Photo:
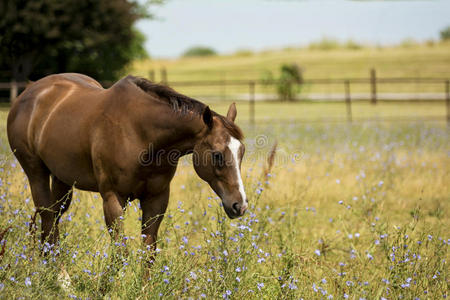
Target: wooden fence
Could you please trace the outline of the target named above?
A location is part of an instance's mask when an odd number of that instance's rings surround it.
[[[352,102],[354,99],[352,96],[351,85],[364,84],[370,86],[370,103],[376,105],[379,100],[379,96],[377,89],[378,84],[398,84],[411,83],[416,84],[420,83],[437,84],[442,85],[442,95],[441,99],[445,99],[447,123],[450,125],[450,80],[443,78],[398,78],[394,77],[384,78],[377,78],[375,70],[371,70],[369,78],[322,79],[315,79],[303,80],[300,85],[342,85],[344,89],[343,102],[346,106],[347,121],[352,122]],[[255,114],[256,92],[257,86],[276,86],[279,81],[243,80],[224,80],[202,81],[189,81],[167,82],[167,72],[162,72],[165,74],[164,83],[173,87],[218,87],[235,86],[248,87],[249,119],[251,124],[255,124]],[[16,98],[20,89],[24,89],[28,83],[22,82],[12,82],[0,83],[0,90],[9,90],[10,101]],[[112,82],[101,82],[105,86],[110,86]],[[323,100],[326,100],[326,94]],[[151,79],[155,78],[151,75]],[[299,84],[295,82],[291,84]]]

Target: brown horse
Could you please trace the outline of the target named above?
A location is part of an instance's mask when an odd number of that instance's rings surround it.
[[[7,127],[9,144],[29,179],[33,201],[42,219],[42,242],[56,244],[59,235],[58,226],[59,217],[69,208],[72,196],[72,187],[100,193],[103,199],[103,206],[106,224],[114,237],[118,237],[122,226],[120,220],[127,200],[139,199],[143,213],[142,228],[145,243],[155,247],[158,229],[168,204],[170,184],[181,156],[193,153],[194,168],[199,176],[208,183],[221,199],[226,213],[231,218],[242,216],[248,207],[240,172],[240,166],[244,151],[241,131],[234,122],[237,113],[234,103],[230,106],[226,117],[219,115],[200,102],[180,94],[168,87],[150,82],[145,79],[128,76],[122,79],[106,90],[95,80],[85,75],[69,73],[48,76],[32,84],[15,100],[9,113]]]

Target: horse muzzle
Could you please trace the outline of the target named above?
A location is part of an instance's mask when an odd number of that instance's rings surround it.
[[[240,217],[244,215],[248,207],[249,206],[245,203],[242,204],[238,202],[234,202],[230,208],[227,204],[223,204],[225,212],[230,219],[234,219]]]

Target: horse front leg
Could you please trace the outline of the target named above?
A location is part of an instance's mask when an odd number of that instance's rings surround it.
[[[102,193],[103,203],[103,207],[105,219],[106,224],[109,232],[113,240],[118,241],[123,234],[123,218],[125,203],[124,199],[114,192],[110,191]]]
[[[102,295],[106,295],[111,287],[111,283],[110,279],[114,277],[120,269],[122,267],[123,261],[128,255],[127,247],[122,247],[123,238],[123,218],[125,203],[125,199],[113,191],[108,191],[106,192],[101,192],[103,200],[103,206],[105,221],[109,232],[111,236],[111,243],[118,243],[118,247],[113,247],[114,251],[112,251],[110,258],[110,264],[108,265],[100,279],[99,290]]]
[[[143,213],[142,220],[142,232],[144,243],[149,246],[151,253],[149,261],[149,264],[153,264],[156,247],[157,237],[158,230],[162,220],[167,208],[170,191],[169,185],[168,187],[158,194],[156,195],[148,195],[143,199],[141,201],[141,208]]]

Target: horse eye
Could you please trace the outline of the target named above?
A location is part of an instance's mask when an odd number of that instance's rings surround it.
[[[212,157],[213,161],[213,165],[217,167],[223,167],[224,163],[224,161],[223,154],[220,152],[213,152]]]

